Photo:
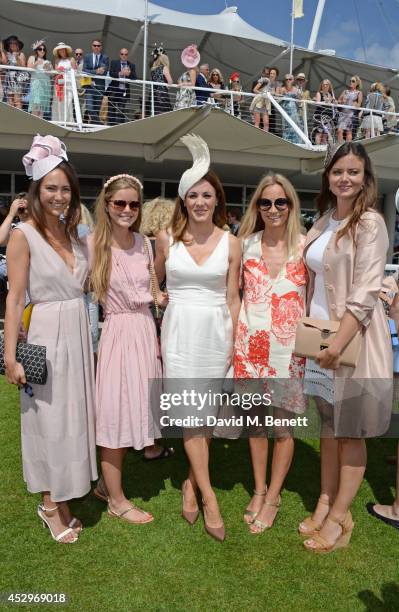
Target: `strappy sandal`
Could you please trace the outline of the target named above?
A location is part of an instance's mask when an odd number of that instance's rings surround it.
[[[69,523],[68,526],[75,531],[75,532],[80,533],[83,531],[83,525],[81,521],[75,517],[73,517]]]
[[[300,523],[298,527],[298,531],[302,536],[311,537],[320,530],[323,524],[325,519],[321,521],[317,521],[313,519],[313,515],[307,517]],[[318,503],[321,503],[330,506],[329,502],[319,497]]]
[[[69,527],[56,536],[53,531],[50,523],[45,513],[48,512],[53,512],[58,509],[58,505],[56,505],[52,508],[46,508],[43,504],[39,504],[37,509],[37,513],[42,522],[43,527],[48,528],[53,539],[57,542],[63,544],[73,544],[78,540],[78,536],[75,530]],[[75,536],[73,540],[67,541],[63,541],[63,538],[69,534],[73,534]]]
[[[316,553],[329,553],[340,548],[348,547],[354,526],[351,514],[349,510],[344,519],[340,521],[340,520],[332,516],[328,515],[327,519],[341,526],[342,532],[341,534],[334,543],[329,542],[317,532],[310,540],[304,540],[304,546],[308,551]],[[317,546],[310,546],[309,542],[313,541]]]
[[[108,503],[108,492],[105,486],[105,484],[102,476],[101,476],[97,483],[96,487],[93,490],[93,494],[99,499],[104,502]]]
[[[272,524],[270,525],[263,522],[258,519],[254,520],[251,525],[255,526],[258,529],[255,531],[250,528],[250,533],[256,535],[263,533],[266,529],[270,529],[273,525],[276,519],[281,506],[281,496],[279,495],[277,502],[270,502],[266,500],[264,504],[271,507],[276,507],[277,509],[276,515],[274,520]]]
[[[125,510],[120,513],[113,511],[108,504],[108,508],[107,513],[109,517],[114,518],[118,518],[127,523],[132,524],[145,524],[153,521],[154,519],[153,515],[137,507],[133,504]],[[136,521],[130,520],[124,516],[130,511],[135,510],[142,514],[147,516],[147,520],[140,521]]]
[[[254,521],[259,512],[249,510],[247,507],[246,509],[243,516],[244,516],[244,522],[249,525],[250,524]],[[264,491],[263,492],[259,492],[254,489],[253,491],[253,495],[260,496],[265,496],[267,492],[267,486],[266,486]]]

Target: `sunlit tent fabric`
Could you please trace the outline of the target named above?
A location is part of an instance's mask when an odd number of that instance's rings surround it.
[[[0,4],[0,19],[3,33],[17,34],[27,45],[43,36],[49,49],[62,39],[75,47],[79,46],[89,51],[91,38],[100,37],[104,42],[104,49],[111,58],[116,58],[122,45],[131,50],[131,59],[136,64],[138,75],[142,75],[144,0],[67,0],[32,0],[28,2],[20,0],[2,0]],[[215,15],[195,15],[167,9],[149,2],[149,51],[154,43],[164,43],[171,62],[172,72],[175,81],[183,69],[180,62],[180,51],[191,42],[197,44],[203,60],[221,69],[226,78],[235,70],[239,70],[244,89],[249,90],[253,79],[264,65],[276,64],[283,75],[289,68],[288,43],[252,27],[242,19],[233,6]],[[372,82],[379,80],[390,85],[395,98],[399,93],[399,70],[381,67],[311,51],[301,48],[295,48],[294,59],[294,72],[303,71],[308,75],[310,90],[317,90],[322,78],[329,78],[338,92],[347,84],[350,76],[357,73],[361,76],[366,90]]]

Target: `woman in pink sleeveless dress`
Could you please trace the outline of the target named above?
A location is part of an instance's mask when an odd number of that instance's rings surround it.
[[[102,478],[94,491],[97,497],[108,502],[108,515],[132,523],[142,524],[153,521],[153,515],[136,507],[126,498],[122,486],[122,473],[123,461],[128,448],[142,449],[153,444],[155,438],[161,436],[155,427],[150,408],[149,380],[163,377],[155,325],[150,309],[152,301],[152,283],[160,305],[166,305],[165,296],[160,292],[154,273],[151,280],[152,250],[148,239],[138,233],[141,220],[142,186],[138,179],[129,175],[116,175],[107,181],[99,196],[96,207],[97,223],[94,233],[88,240],[92,261],[91,279],[94,292],[104,309],[105,321],[100,342],[96,386],[96,441],[101,450]]]
[[[33,307],[32,315],[27,339],[29,343],[45,346],[48,375],[46,385],[32,384],[33,397],[21,390],[21,432],[23,473],[29,492],[42,494],[42,501],[37,512],[44,525],[48,526],[54,540],[61,543],[75,543],[83,525],[72,516],[67,503],[70,499],[83,496],[90,491],[91,481],[97,479],[94,424],[94,370],[89,325],[83,298],[83,286],[88,270],[88,262],[77,236],[77,226],[80,215],[80,201],[78,179],[72,167],[68,164],[64,146],[57,138],[36,136],[24,162],[28,176],[33,177],[29,193],[28,206],[31,218],[28,222],[19,224],[10,237],[7,255],[10,290],[8,295],[5,325],[5,351],[6,373],[9,382],[20,385],[26,382],[23,366],[15,361],[16,344],[27,290]],[[64,221],[59,220],[64,213]]]

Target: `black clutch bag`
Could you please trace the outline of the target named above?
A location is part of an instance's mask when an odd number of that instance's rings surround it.
[[[46,347],[38,345],[21,342],[17,342],[16,357],[17,362],[21,363],[24,369],[27,382],[37,384],[45,384],[47,379],[46,352]],[[4,337],[0,335],[0,374],[5,374],[4,353]]]

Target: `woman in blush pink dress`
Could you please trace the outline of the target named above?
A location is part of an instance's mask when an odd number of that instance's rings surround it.
[[[300,381],[303,377],[305,360],[293,355],[297,323],[304,313],[307,273],[302,257],[302,252],[305,240],[300,231],[300,203],[294,187],[284,176],[277,174],[264,177],[259,183],[240,228],[239,236],[242,240],[243,299],[240,312],[234,354],[234,376],[237,381],[237,388],[271,393],[274,417],[288,417],[304,411],[305,404]],[[260,533],[272,526],[281,504],[280,492],[292,461],[294,449],[294,440],[288,428],[274,428],[274,444],[270,487],[266,486],[268,440],[264,425],[250,432],[249,443],[255,483],[254,494],[244,514],[244,519],[250,526],[251,533]],[[260,406],[260,418],[265,412],[265,406]]]
[[[102,478],[94,491],[97,497],[108,502],[108,515],[132,523],[141,524],[153,521],[153,515],[136,507],[126,498],[122,486],[122,467],[127,448],[142,449],[153,444],[156,432],[149,405],[149,379],[160,379],[162,375],[155,325],[150,309],[152,300],[150,271],[152,266],[152,251],[148,240],[137,232],[141,221],[142,185],[137,178],[126,174],[112,177],[106,182],[98,198],[96,207],[97,223],[94,233],[88,240],[92,261],[91,281],[94,292],[104,309],[105,321],[100,342],[96,386],[96,441],[101,450]],[[165,297],[159,290],[158,284],[154,276],[153,280],[159,304],[165,305]]]

